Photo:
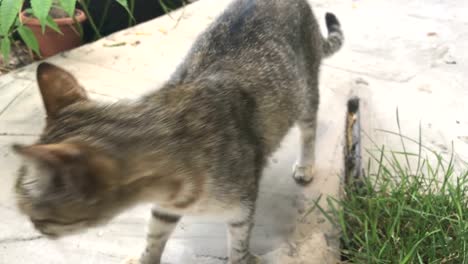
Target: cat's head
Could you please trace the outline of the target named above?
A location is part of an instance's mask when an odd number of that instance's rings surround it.
[[[61,112],[69,108],[90,103],[86,93],[71,74],[51,64],[43,63],[38,67],[37,74],[38,83],[47,115],[47,124],[41,138],[37,143],[30,145],[13,145],[14,151],[22,157],[23,163],[20,168],[15,188],[18,206],[20,210],[30,218],[36,229],[42,233],[51,237],[56,237],[71,233],[77,232],[87,227],[94,226],[110,219],[115,213],[113,200],[118,196],[119,191],[114,179],[118,178],[119,164],[108,154],[91,141],[82,141],[76,137],[68,136],[66,126],[70,126],[61,117]],[[45,134],[47,140],[42,140]],[[56,137],[47,135],[61,135]],[[73,128],[68,129],[73,132]]]

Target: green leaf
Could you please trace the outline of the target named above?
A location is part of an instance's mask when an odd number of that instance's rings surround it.
[[[47,19],[46,25],[51,28],[58,33],[62,34],[63,36],[63,34],[58,26],[54,20],[51,16],[48,16]]]
[[[18,32],[20,36],[28,47],[33,50],[36,54],[40,55],[39,46],[38,42],[32,31],[32,30],[27,27],[23,26],[19,26],[21,27],[18,27]]]
[[[47,17],[49,16],[49,12],[52,6],[52,1],[54,0],[31,0],[31,6],[33,10],[34,16],[40,21],[42,28],[43,32],[45,31],[45,27],[47,23]]]
[[[77,0],[59,0],[60,4],[63,9],[70,17],[74,17],[75,9]]]
[[[11,43],[9,38],[8,37],[4,37],[1,41],[1,50],[3,57],[3,61],[6,65],[8,63],[9,57],[11,50]]]
[[[126,10],[130,17],[134,20],[134,18],[132,12],[129,7],[128,2],[127,0],[116,0],[117,4],[118,3]]]
[[[127,0],[116,0],[117,4],[118,3],[127,10],[129,11],[129,7],[128,2]]]
[[[2,2],[1,0],[0,11],[0,35],[7,36],[9,32],[11,27],[14,23],[17,18],[18,18],[23,2],[22,0],[3,0]]]

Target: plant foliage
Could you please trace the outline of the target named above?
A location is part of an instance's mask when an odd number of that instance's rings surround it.
[[[357,189],[353,186],[345,187],[345,197],[341,199],[327,198],[327,203],[331,210],[327,211],[316,202],[317,207],[333,225],[342,231],[342,254],[347,263],[367,263],[384,264],[400,263],[404,264],[415,263],[425,264],[434,263],[457,264],[468,263],[468,170],[455,168],[455,155],[451,156],[448,161],[440,154],[423,145],[420,141],[412,140],[398,133],[386,131],[401,138],[403,151],[388,150],[382,146],[375,145],[376,150],[367,150],[370,158],[366,177],[364,177],[362,189]],[[408,140],[419,145],[418,153],[407,152],[404,142]]]
[[[25,0],[0,0],[0,51],[6,64],[10,56],[11,46],[15,42],[13,36],[17,33],[26,45],[30,49],[40,56],[38,41],[30,29],[23,24],[20,18],[20,14],[22,10]],[[62,10],[70,17],[74,16],[78,0],[30,0],[31,8],[23,10],[29,15],[39,20],[43,34],[47,27],[52,29],[57,32],[61,33],[59,28],[52,17],[50,12],[54,7]],[[135,0],[111,0],[116,2],[126,10],[130,16],[129,27],[136,22],[133,16]],[[99,29],[90,15],[87,6],[93,2],[84,0],[79,2],[87,16],[91,25],[97,37],[101,37]],[[154,0],[160,2],[166,12],[171,11],[166,1],[170,2],[173,0]]]
[[[37,54],[40,55],[38,42],[31,30],[24,25],[20,19],[20,13],[25,0],[0,0],[0,43],[2,55],[6,64],[10,55],[12,42],[14,43],[13,37],[16,32],[19,35],[26,45]],[[71,16],[74,12],[77,0],[62,0],[58,1],[48,0],[31,0],[31,9],[24,10],[30,15],[38,19],[44,32],[46,27],[49,27],[56,31],[60,32],[59,28],[50,15],[50,11],[53,7],[62,9],[67,12]]]

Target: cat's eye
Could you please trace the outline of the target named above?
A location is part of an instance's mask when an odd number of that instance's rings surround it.
[[[54,171],[52,174],[52,185],[54,189],[63,189],[65,187],[65,183],[62,178],[59,171]]]

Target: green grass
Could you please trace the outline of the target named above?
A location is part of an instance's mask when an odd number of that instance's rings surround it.
[[[403,150],[399,152],[387,150],[384,146],[367,151],[369,158],[362,188],[357,189],[353,186],[345,186],[345,195],[341,200],[326,198],[330,210],[326,211],[316,204],[329,221],[342,230],[342,255],[347,263],[445,263],[468,264],[468,169],[455,170],[453,155],[445,159],[439,154],[423,146],[420,141],[413,140],[400,136]],[[419,153],[410,153],[405,149],[410,142],[418,144]],[[392,133],[398,136],[402,133]]]

